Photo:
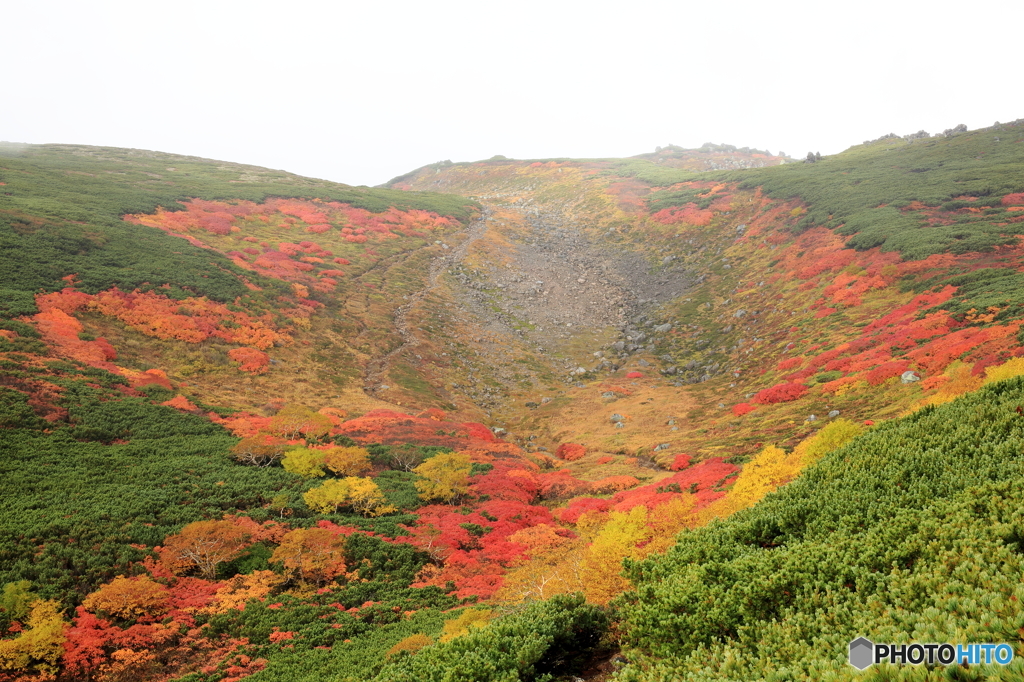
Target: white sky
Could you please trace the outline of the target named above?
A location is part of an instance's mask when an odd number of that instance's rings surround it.
[[[670,143],[693,148],[711,140],[804,156],[810,149],[827,155],[887,133],[937,132],[963,122],[971,129],[1024,117],[1019,36],[1024,17],[1024,2],[983,0],[974,2],[734,0],[631,2],[527,0],[512,2],[429,1],[187,0],[7,0],[0,10],[0,140],[35,143],[58,142],[142,148],[255,164],[348,183],[374,185],[430,162],[479,160],[499,153],[514,158],[632,156]]]

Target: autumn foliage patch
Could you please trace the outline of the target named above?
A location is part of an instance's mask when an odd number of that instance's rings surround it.
[[[758,392],[752,397],[751,402],[758,404],[770,404],[788,402],[798,399],[807,393],[808,389],[807,385],[789,382],[776,385]]]
[[[562,459],[568,461],[575,461],[583,458],[586,454],[586,449],[584,445],[573,443],[562,443],[556,450],[556,455]]]

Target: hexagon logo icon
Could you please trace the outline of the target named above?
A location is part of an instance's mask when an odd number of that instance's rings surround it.
[[[863,670],[872,665],[874,656],[874,644],[869,640],[863,637],[860,637],[850,642],[848,660],[851,665],[859,670]]]

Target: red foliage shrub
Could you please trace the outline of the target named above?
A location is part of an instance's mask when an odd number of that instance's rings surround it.
[[[740,403],[733,406],[732,411],[735,416],[742,416],[751,412],[757,409],[755,405],[752,405],[748,403]]]
[[[512,469],[508,467],[499,466],[486,474],[473,477],[470,489],[473,493],[479,496],[485,495],[494,500],[510,500],[528,504],[534,501],[541,488],[541,483],[533,473],[522,469]]]
[[[1014,193],[1008,194],[1003,197],[1001,201],[1002,204],[1007,206],[1012,205],[1024,205],[1024,192],[1020,193]]]
[[[602,456],[595,461],[599,465],[607,464],[613,462],[614,458],[610,456]]]
[[[633,371],[626,374],[626,378],[631,378],[629,379],[638,378],[643,378],[643,373],[638,371]]]
[[[590,488],[590,484],[575,478],[566,469],[555,472],[538,474],[538,478],[541,484],[541,496],[545,499],[551,500],[556,499],[567,499],[588,492]]]
[[[583,498],[575,498],[565,507],[557,512],[559,520],[565,523],[570,523],[575,524],[583,514],[590,512],[607,512],[611,507],[611,500],[585,497]]]
[[[761,404],[772,404],[793,401],[803,396],[808,391],[808,387],[804,384],[790,383],[783,383],[771,387],[758,392],[751,400],[752,403]]]
[[[807,367],[809,368],[802,369],[783,376],[784,379],[788,382],[798,382],[809,377],[814,375],[817,371],[814,367]]]
[[[804,358],[801,356],[797,356],[780,361],[776,368],[780,371],[786,371],[800,366],[804,362]]]
[[[889,361],[878,366],[867,373],[866,379],[871,386],[876,386],[893,377],[899,376],[908,369],[909,363],[905,361]]]
[[[669,468],[672,471],[680,471],[689,467],[691,463],[691,457],[687,454],[677,454]]]
[[[586,449],[584,445],[573,443],[562,443],[556,450],[556,456],[566,461],[575,461],[583,458],[586,454]]]

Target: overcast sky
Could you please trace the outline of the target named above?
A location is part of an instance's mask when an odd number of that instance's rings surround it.
[[[802,156],[812,149],[827,155],[889,132],[940,131],[964,122],[970,129],[1024,117],[1018,32],[1024,18],[1024,2],[830,2],[683,0],[672,2],[533,1],[310,1],[8,0],[0,11],[3,63],[0,84],[0,140],[35,143],[59,142],[143,148],[254,164],[347,183],[375,185],[430,162],[478,160],[500,154],[515,158],[632,156],[669,143],[689,147],[722,142]]]

